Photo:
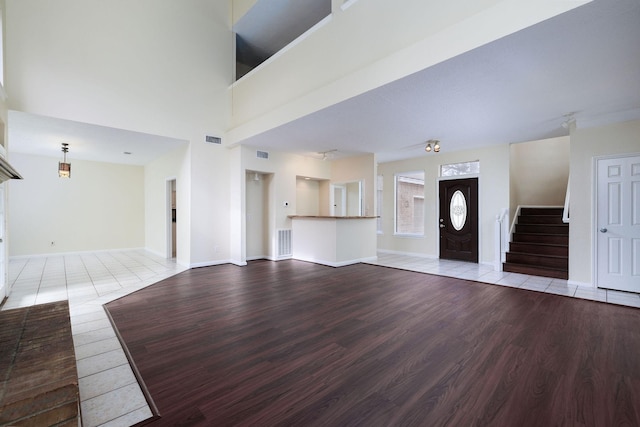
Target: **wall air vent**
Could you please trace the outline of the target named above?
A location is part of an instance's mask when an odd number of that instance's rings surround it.
[[[257,158],[266,159],[270,158],[269,157],[269,153],[264,151],[259,151],[258,149],[257,154]]]
[[[221,144],[222,142],[220,137],[210,136],[211,135],[206,135],[205,138],[206,142],[209,143],[217,144]]]
[[[292,254],[292,229],[282,229],[278,231],[278,242],[277,240],[278,248],[277,253],[278,257],[291,256]]]

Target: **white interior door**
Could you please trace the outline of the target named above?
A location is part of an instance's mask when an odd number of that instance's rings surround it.
[[[635,292],[640,292],[640,156],[609,159],[601,159],[597,161],[597,213],[596,224],[597,228],[596,251],[597,255],[596,268],[597,287]]]
[[[6,267],[5,232],[5,217],[4,213],[5,207],[4,182],[0,186],[0,304],[6,295],[7,297],[10,291]]]
[[[331,216],[346,216],[346,187],[341,185],[334,185],[331,199]]]

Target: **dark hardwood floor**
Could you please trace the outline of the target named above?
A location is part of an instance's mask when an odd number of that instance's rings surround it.
[[[363,264],[334,268],[290,260],[278,262],[256,261],[245,267],[227,265],[190,270],[111,303],[106,306],[161,416],[149,423],[153,426],[193,425],[214,426],[348,426],[640,426],[640,310],[632,308]]]

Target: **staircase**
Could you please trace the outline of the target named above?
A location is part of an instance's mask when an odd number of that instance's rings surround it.
[[[568,243],[569,225],[562,222],[563,208],[521,208],[513,237],[506,255],[506,261],[503,265],[503,271],[563,279],[568,279]]]

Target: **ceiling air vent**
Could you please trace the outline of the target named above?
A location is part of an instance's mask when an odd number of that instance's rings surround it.
[[[222,142],[220,137],[210,136],[211,135],[206,135],[205,139],[207,143],[221,144],[221,142]]]
[[[259,151],[258,149],[257,154],[257,158],[268,159],[269,157],[269,153],[264,151]]]

